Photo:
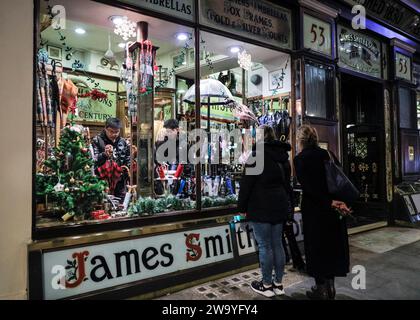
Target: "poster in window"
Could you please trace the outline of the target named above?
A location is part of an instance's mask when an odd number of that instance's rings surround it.
[[[269,90],[273,91],[276,90],[282,89],[284,85],[284,82],[285,72],[283,68],[270,72],[269,75]]]

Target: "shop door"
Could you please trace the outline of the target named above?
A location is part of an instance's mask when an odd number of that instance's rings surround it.
[[[382,89],[382,85],[378,83],[346,75],[342,75],[341,100],[343,111],[343,128],[344,168],[349,177],[359,190],[361,194],[359,201],[360,207],[366,209],[371,209],[372,205],[383,203],[385,199],[385,187],[384,142]]]

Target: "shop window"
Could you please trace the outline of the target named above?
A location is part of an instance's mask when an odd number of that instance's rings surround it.
[[[289,138],[290,117],[291,63],[289,55],[232,39],[215,35],[205,32],[201,32],[200,39],[202,45],[200,49],[205,55],[205,60],[200,65],[201,69],[200,92],[201,110],[200,127],[204,130],[210,145],[203,151],[204,161],[201,166],[202,202],[203,209],[220,206],[228,205],[236,201],[239,190],[239,181],[242,174],[244,162],[251,153],[252,147],[255,140],[255,129],[262,124],[267,124],[274,127],[278,139],[286,142]],[[186,105],[193,105],[195,101],[194,86],[185,94],[184,101]]]
[[[399,98],[400,126],[401,128],[412,129],[416,128],[416,111],[414,107],[413,91],[409,89],[405,88],[399,88]]]
[[[159,146],[173,136],[178,142],[179,132],[193,128],[184,125],[179,102],[183,93],[194,83],[194,61],[189,61],[194,48],[193,29],[177,24],[91,1],[75,4],[71,0],[55,1],[41,1],[39,47],[37,70],[36,101],[36,227],[41,228],[78,223],[89,224],[104,220],[114,220],[196,210],[195,167],[190,165],[181,166],[178,158],[157,160]],[[63,5],[66,9],[66,28],[54,29],[48,6]],[[134,24],[133,33],[115,32],[121,22],[116,19],[125,17]],[[177,76],[188,71],[184,88],[177,83]],[[95,12],[95,16],[82,14],[84,12]],[[142,42],[136,44],[137,32]],[[106,121],[111,118],[119,119],[112,121]]]
[[[305,98],[306,116],[321,118],[330,118],[332,115],[333,98],[332,83],[332,72],[325,66],[306,63],[305,66]]]

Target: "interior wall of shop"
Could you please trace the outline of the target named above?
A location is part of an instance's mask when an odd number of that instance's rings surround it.
[[[0,1],[0,37],[2,45],[0,56],[0,68],[1,72],[0,81],[0,135],[2,139],[0,159],[0,299],[26,299],[27,277],[27,245],[31,237],[32,170],[32,121],[33,33],[33,2],[26,0]]]

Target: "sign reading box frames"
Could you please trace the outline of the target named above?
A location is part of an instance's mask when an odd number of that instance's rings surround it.
[[[291,11],[289,10],[261,0],[245,0],[231,1],[209,0],[202,0],[200,3],[200,23],[204,25],[220,29],[220,28],[234,34],[258,40],[277,47],[291,49],[292,43]]]
[[[194,21],[194,0],[120,0],[121,2],[129,4],[141,8],[143,8],[173,16],[182,19],[189,21]]]
[[[381,52],[381,45],[379,41],[375,39],[345,27],[338,25],[338,53],[339,61],[338,65],[343,68],[350,69],[354,71],[366,74],[377,78],[381,78],[382,57]]]
[[[234,258],[233,252],[232,239],[229,225],[215,227],[193,230],[129,240],[108,243],[48,252],[43,255],[43,272],[44,299],[60,299],[134,282],[158,276]]]

